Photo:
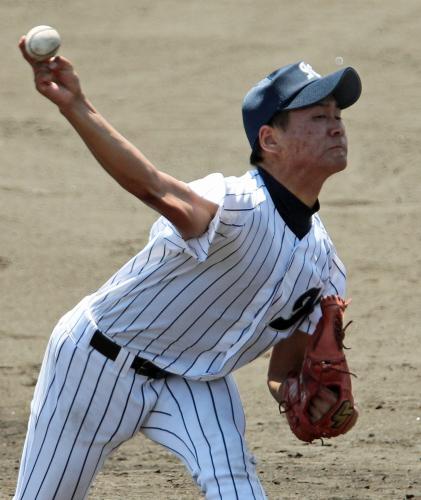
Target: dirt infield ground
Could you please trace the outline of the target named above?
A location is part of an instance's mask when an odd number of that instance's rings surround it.
[[[248,88],[264,75],[282,65],[304,58],[323,74],[337,69],[340,58],[360,71],[365,92],[358,104],[344,114],[350,143],[349,169],[328,182],[321,198],[321,214],[349,271],[349,294],[354,299],[347,317],[354,320],[348,336],[350,366],[356,372],[355,391],[362,411],[356,430],[324,446],[303,444],[294,439],[265,388],[266,358],[262,358],[236,374],[248,417],[248,441],[259,462],[258,469],[270,499],[390,499],[421,498],[421,364],[420,339],[421,201],[419,145],[421,136],[419,35],[421,27],[421,3],[417,0],[317,0],[243,0],[88,0],[1,0],[0,11],[2,49],[0,139],[2,157],[0,165],[0,389],[0,499],[12,497],[32,393],[48,336],[58,317],[101,283],[142,246],[155,215],[119,188],[98,166],[54,107],[34,93],[31,74],[15,48],[19,36],[36,24],[52,24],[63,33],[63,54],[74,62],[88,95],[99,110],[159,167],[187,181],[216,171],[237,175],[247,169],[248,149],[241,121],[241,100]],[[139,436],[115,453],[97,480],[89,498],[106,499],[194,499],[200,496],[179,461]]]

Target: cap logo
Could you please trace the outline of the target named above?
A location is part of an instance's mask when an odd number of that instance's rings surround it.
[[[307,63],[303,62],[302,61],[299,65],[299,69],[304,73],[306,74],[307,78],[308,79],[317,78],[321,78],[321,75],[314,71],[311,65]]]

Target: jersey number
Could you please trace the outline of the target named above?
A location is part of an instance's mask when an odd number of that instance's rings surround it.
[[[277,330],[285,330],[289,328],[302,319],[310,314],[320,299],[321,288],[314,287],[310,289],[300,296],[296,301],[293,308],[292,315],[288,318],[284,318],[280,317],[276,318],[269,323],[271,327]]]

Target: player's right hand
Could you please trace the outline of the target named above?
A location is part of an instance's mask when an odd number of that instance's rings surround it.
[[[19,42],[19,47],[25,60],[30,64],[33,70],[36,89],[43,95],[63,110],[70,106],[76,101],[83,99],[79,78],[75,72],[70,61],[61,56],[57,56],[45,61],[39,62],[32,59],[25,50],[25,38],[23,35]]]

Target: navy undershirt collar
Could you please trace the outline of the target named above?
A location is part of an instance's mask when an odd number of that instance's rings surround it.
[[[285,222],[289,229],[301,240],[310,230],[312,223],[312,215],[320,209],[320,205],[318,199],[312,208],[306,205],[261,167],[257,166],[259,173],[263,179],[266,187],[279,214]]]

